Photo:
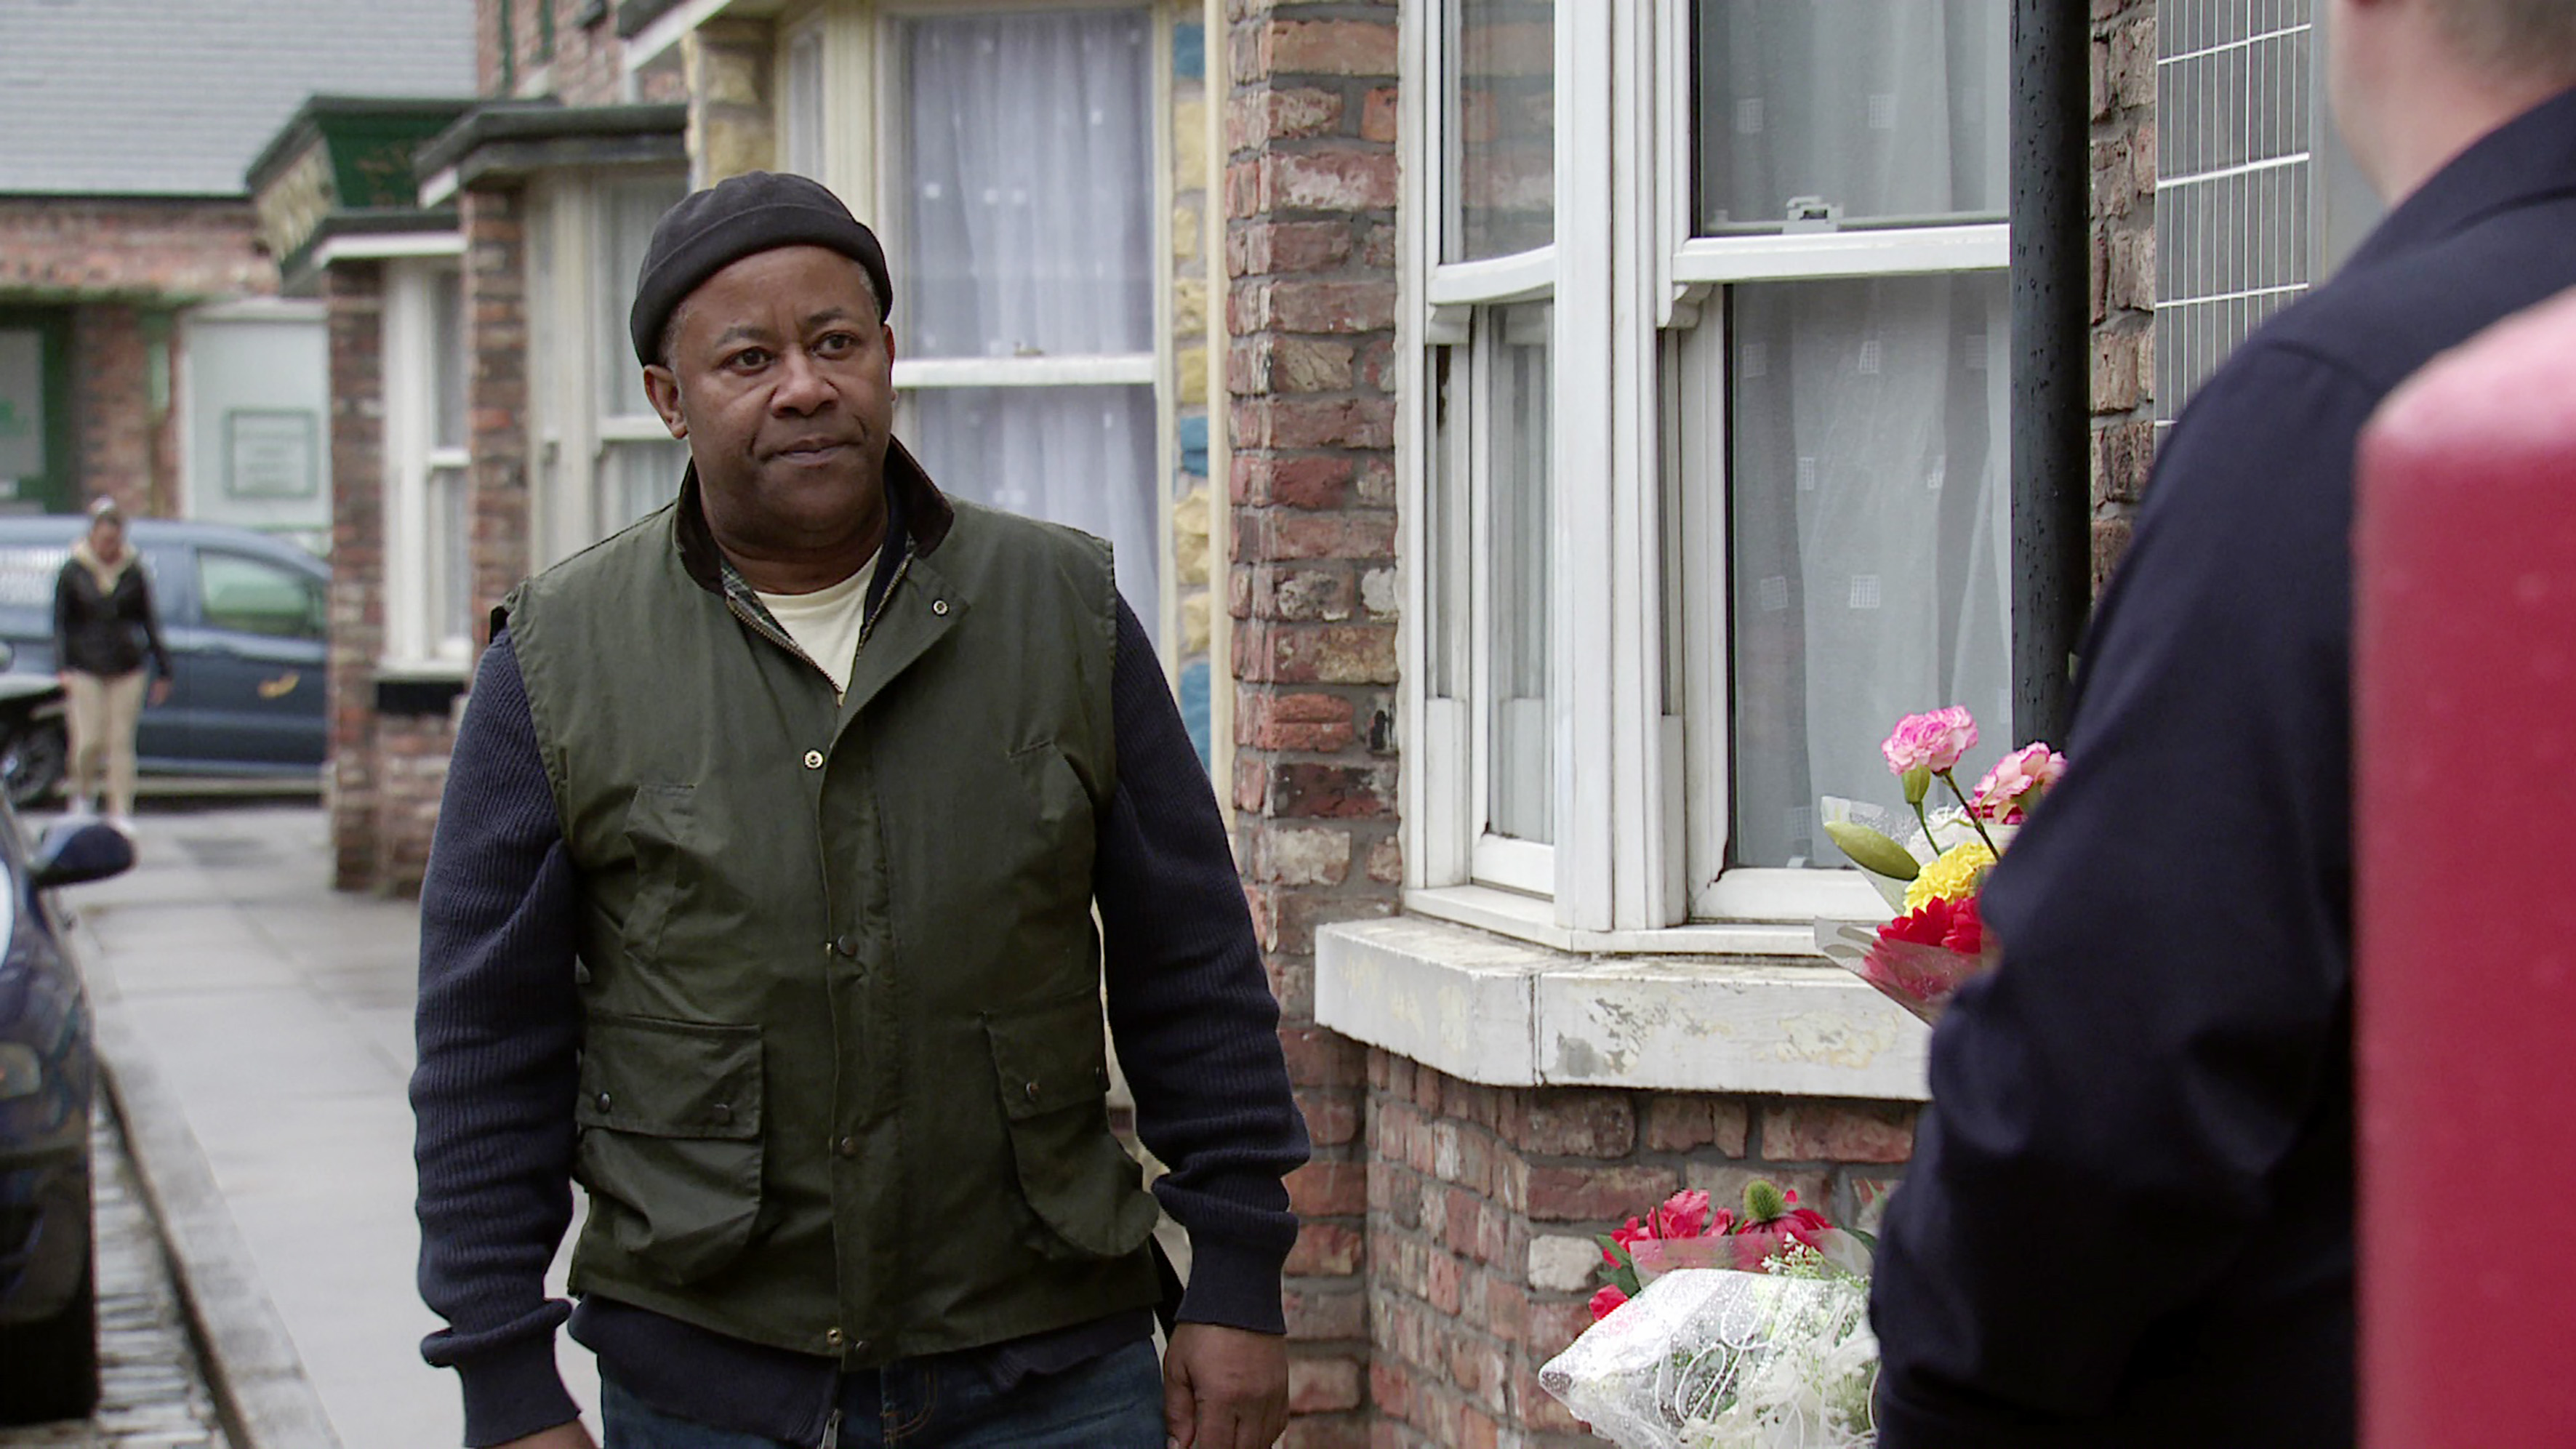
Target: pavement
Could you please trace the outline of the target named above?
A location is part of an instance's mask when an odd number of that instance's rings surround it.
[[[112,1114],[99,1113],[93,1127],[96,1274],[101,1397],[96,1413],[83,1420],[0,1428],[0,1449],[229,1449],[168,1268],[157,1226],[144,1202]]]
[[[438,1323],[416,1296],[409,1078],[418,921],[413,903],[338,893],[328,887],[327,817],[313,802],[145,800],[137,826],[139,865],[124,877],[63,892],[79,937],[110,1086],[141,1184],[163,1224],[181,1297],[191,1315],[235,1449],[453,1449],[462,1439],[454,1376],[425,1366],[416,1346]],[[567,1382],[595,1426],[596,1374],[587,1354],[565,1342],[558,1350]]]

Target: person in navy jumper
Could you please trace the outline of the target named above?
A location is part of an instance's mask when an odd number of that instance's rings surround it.
[[[1994,874],[1983,904],[2004,952],[1997,972],[1964,988],[1932,1040],[1931,1094],[1908,1179],[1890,1203],[1873,1295],[1882,1449],[2087,1449],[2349,1445],[2355,1438],[2350,736],[2352,462],[2358,433],[2389,391],[2438,352],[2576,282],[2576,7],[2563,0],[2330,0],[2327,35],[2337,125],[2392,213],[2333,280],[2265,326],[2198,392],[2162,450],[2130,554],[2100,606],[2083,654],[2067,774]]]
[[[1088,895],[1100,923],[1106,1004],[1144,1145],[1169,1167],[1152,1191],[1190,1238],[1193,1262],[1158,1366],[1151,1305],[1075,1297],[1076,1321],[872,1364],[782,1347],[604,1291],[550,1299],[544,1277],[571,1218],[579,1071],[612,1055],[585,1031],[583,921],[599,909],[550,780],[536,702],[601,685],[613,669],[546,671],[542,627],[497,630],[461,720],[423,891],[415,1105],[423,1299],[447,1323],[422,1345],[429,1363],[458,1370],[468,1445],[584,1449],[593,1443],[555,1369],[558,1327],[597,1353],[610,1449],[854,1449],[883,1443],[1261,1449],[1280,1434],[1288,1397],[1282,1269],[1298,1231],[1283,1178],[1309,1156],[1277,1032],[1278,1015],[1214,796],[1139,620],[1104,588],[1100,620],[1116,629],[1105,689],[1115,786],[1095,809]],[[774,630],[803,649],[805,699],[839,701],[868,633],[909,571],[927,570],[953,511],[891,436],[892,291],[878,242],[825,188],[803,178],[750,172],[683,199],[655,227],[630,326],[649,392],[694,462],[659,530],[691,564],[688,583],[743,626],[742,649],[776,649]],[[675,698],[721,676],[704,650],[654,656]],[[811,1052],[756,1071],[829,1075],[837,1066]],[[765,911],[792,911],[814,882],[782,879]],[[730,984],[753,969],[720,955],[691,967]],[[644,1183],[670,1201],[695,1187],[676,1171]],[[971,1188],[993,1161],[946,1163]],[[776,1092],[762,1133],[781,1136]],[[739,741],[718,740],[709,755],[739,756]],[[846,628],[805,606],[823,598]]]

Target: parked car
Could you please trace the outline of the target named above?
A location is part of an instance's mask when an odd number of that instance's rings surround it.
[[[298,775],[317,772],[326,755],[327,565],[300,548],[248,530],[200,522],[135,519],[127,535],[149,575],[162,633],[176,673],[166,701],[144,708],[137,733],[138,764],[147,773]],[[15,646],[14,679],[0,679],[0,780],[13,804],[26,805],[57,787],[67,759],[59,695],[45,696],[55,671],[52,612],[56,578],[87,523],[81,516],[0,516],[0,640]]]
[[[65,692],[54,676],[0,671],[0,796],[13,805],[28,805],[56,786],[67,771],[67,737],[64,723],[66,707]]]
[[[95,819],[67,819],[51,826],[31,853],[12,809],[0,806],[0,993],[0,1424],[87,1417],[99,1396],[93,1251],[91,1120],[96,1065],[82,980],[49,900],[52,888],[116,875],[134,864],[133,844],[121,830]]]

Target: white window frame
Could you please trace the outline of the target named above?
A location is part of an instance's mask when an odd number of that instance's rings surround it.
[[[831,150],[830,52],[831,40],[825,14],[819,9],[780,27],[776,72],[778,79],[778,160],[782,170],[824,181],[827,157]],[[804,96],[799,85],[810,57],[813,94]]]
[[[604,348],[601,326],[610,299],[632,284],[604,276],[597,262],[610,188],[631,182],[668,181],[686,185],[678,171],[623,168],[556,175],[532,184],[527,217],[531,251],[528,259],[530,436],[532,567],[541,569],[605,537],[624,522],[607,518],[601,497],[607,446],[617,442],[672,442],[667,426],[652,412],[605,414],[599,401],[606,373],[639,367],[617,328],[619,346]],[[547,275],[540,278],[535,248],[543,246],[551,260]]]
[[[1725,425],[1729,362],[1724,344],[1725,288],[1734,284],[2002,272],[2010,265],[2009,225],[1996,223],[1699,237],[1692,206],[1696,163],[1692,32],[1694,0],[1651,0],[1676,43],[1662,49],[1661,175],[1656,214],[1662,229],[1658,313],[1674,342],[1666,351],[1677,387],[1664,431],[1678,455],[1675,477],[1729,478],[1730,450]],[[1887,915],[1883,899],[1853,870],[1722,868],[1731,828],[1732,720],[1726,658],[1704,648],[1684,651],[1685,789],[1666,803],[1670,829],[1682,836],[1690,889],[1682,902],[1690,920],[1799,922],[1819,918],[1867,919]],[[1668,511],[1682,531],[1679,603],[1685,641],[1724,637],[1729,606],[1730,543],[1725,492],[1702,489],[1695,499],[1668,496]]]
[[[1668,650],[1673,630],[1686,642],[1727,638],[1725,489],[1681,490],[1679,478],[1726,478],[1723,288],[1747,282],[2001,271],[2009,264],[2009,229],[2002,223],[1718,237],[1694,236],[1693,0],[1558,0],[1555,245],[1540,253],[1462,264],[1438,262],[1445,166],[1410,159],[1445,156],[1442,53],[1457,11],[1439,0],[1405,8],[1403,126],[1405,246],[1401,258],[1399,445],[1408,586],[1402,703],[1416,730],[1403,779],[1408,910],[1573,950],[1808,955],[1813,918],[1884,916],[1884,902],[1854,871],[1704,869],[1725,853],[1731,770],[1728,649]],[[1432,650],[1481,650],[1482,624],[1441,609],[1424,520],[1453,520],[1457,508],[1433,510],[1432,348],[1467,344],[1473,307],[1553,296],[1553,686],[1558,700],[1556,846],[1540,881],[1526,867],[1494,869],[1467,834],[1482,817],[1475,701],[1432,697]],[[1476,478],[1473,438],[1448,471]]]
[[[459,635],[443,635],[431,609],[440,557],[441,532],[430,487],[431,475],[441,469],[470,469],[470,447],[437,445],[435,289],[443,277],[461,277],[462,237],[449,237],[435,250],[415,250],[385,262],[384,326],[382,333],[385,608],[386,629],[379,673],[411,677],[463,678],[470,666],[474,642],[471,624]]]
[[[1607,33],[1559,4],[1555,41],[1556,188],[1552,242],[1514,255],[1456,263],[1440,261],[1443,238],[1461,212],[1444,187],[1459,165],[1445,127],[1446,53],[1456,42],[1455,10],[1446,5],[1407,6],[1402,19],[1406,73],[1421,80],[1403,89],[1401,154],[1442,159],[1403,167],[1405,232],[1398,345],[1408,374],[1399,393],[1399,466],[1407,482],[1402,518],[1442,518],[1453,531],[1445,546],[1468,572],[1463,620],[1452,578],[1435,577],[1419,524],[1404,529],[1408,584],[1404,705],[1425,735],[1409,752],[1404,823],[1411,907],[1494,910],[1529,926],[1609,928],[1611,880],[1606,779],[1583,763],[1609,756],[1608,645],[1611,599],[1574,581],[1612,578],[1609,532],[1598,526],[1601,500],[1580,487],[1611,454],[1610,330],[1606,306],[1608,268],[1607,177],[1566,162],[1597,129],[1607,151]],[[1448,467],[1432,469],[1431,348],[1448,346],[1471,420],[1490,414],[1492,319],[1503,306],[1543,301],[1550,305],[1550,682],[1555,766],[1549,845],[1486,834],[1491,614],[1487,577],[1491,430],[1478,421],[1450,433]],[[1432,696],[1431,647],[1468,652],[1466,699]],[[1428,494],[1442,476],[1463,493],[1434,511]],[[1424,631],[1435,619],[1445,637],[1435,646]],[[1434,589],[1452,590],[1448,608],[1435,607]]]

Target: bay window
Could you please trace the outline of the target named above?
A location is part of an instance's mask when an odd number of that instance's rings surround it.
[[[1080,528],[1112,542],[1121,590],[1154,633],[1162,615],[1158,378],[1155,21],[1142,6],[1004,11],[972,14],[890,12],[885,36],[891,145],[881,159],[898,297],[898,384],[906,409],[899,429],[940,484],[958,496]]]
[[[455,257],[401,258],[388,262],[384,334],[386,527],[386,656],[382,663],[397,673],[460,673],[467,667],[476,637],[471,572],[462,280]]]
[[[673,440],[646,395],[627,327],[636,281],[654,224],[686,191],[685,179],[675,171],[568,172],[531,188],[528,216],[535,567],[543,568],[623,528],[675,498],[688,458],[686,444]]]
[[[783,164],[825,182],[879,233],[895,283],[897,432],[947,493],[1079,528],[1111,541],[1121,591],[1167,653],[1178,601],[1164,565],[1172,511],[1161,481],[1176,471],[1174,363],[1169,338],[1168,149],[1160,134],[1170,84],[1168,8],[1126,0],[1066,0],[973,7],[888,0],[813,6],[781,17],[778,114]]]
[[[1809,917],[1870,912],[1876,901],[1817,829],[1821,801],[1863,815],[1905,809],[1876,745],[1902,713],[1965,703],[2000,748],[2012,717],[2005,110],[2009,44],[2004,0],[1656,0],[1579,8],[1528,0],[1445,0],[1408,19],[1409,73],[1438,79],[1411,103],[1406,320],[1415,372],[1404,453],[1413,626],[1409,633],[1408,906],[1420,912],[1589,948],[1803,952]]]

